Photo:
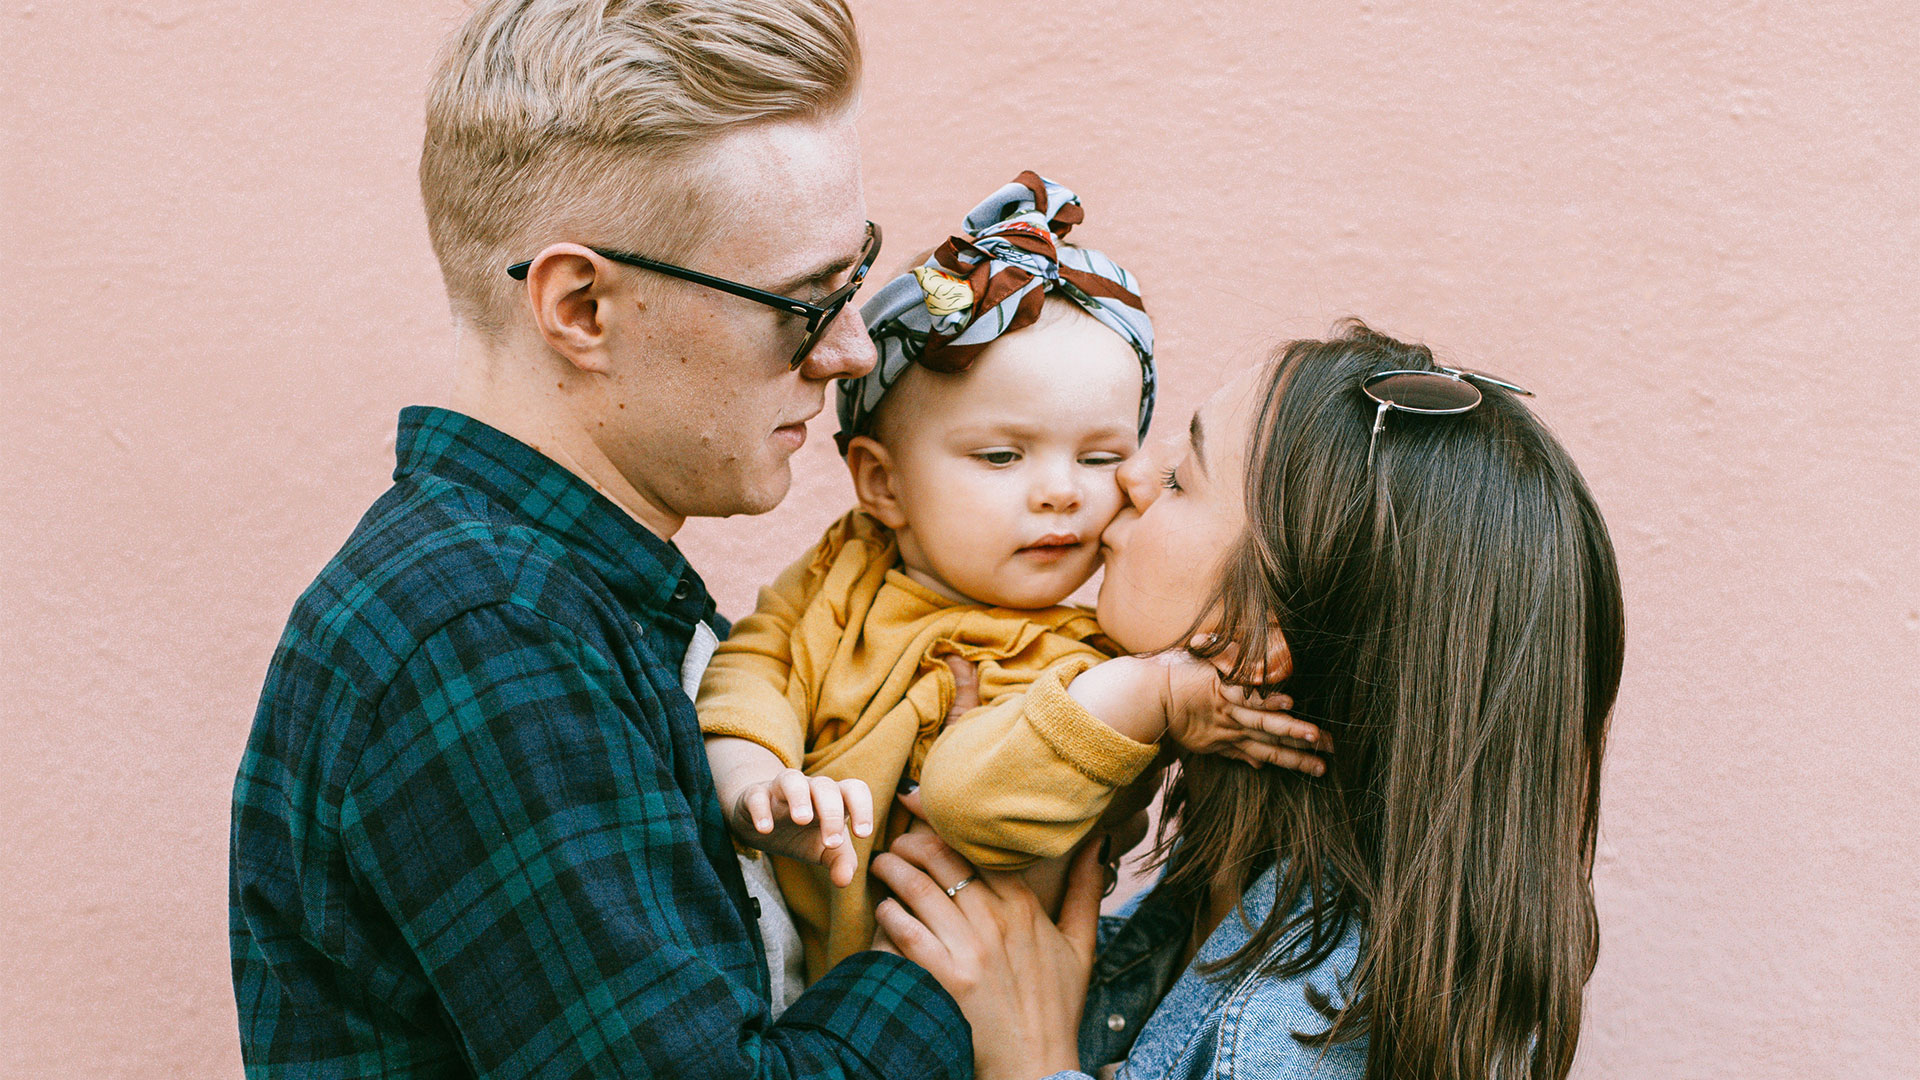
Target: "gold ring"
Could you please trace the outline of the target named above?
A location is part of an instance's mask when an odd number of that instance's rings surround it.
[[[976,875],[969,875],[951,887],[944,890],[945,894],[951,898],[955,897],[960,891],[975,881]]]

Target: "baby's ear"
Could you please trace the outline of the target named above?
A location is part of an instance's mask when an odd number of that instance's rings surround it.
[[[861,508],[882,524],[897,531],[905,527],[906,517],[894,490],[891,455],[886,447],[868,436],[857,436],[849,441],[845,458]]]

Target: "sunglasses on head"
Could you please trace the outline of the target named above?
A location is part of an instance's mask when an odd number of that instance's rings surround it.
[[[1434,370],[1393,370],[1374,373],[1364,380],[1361,387],[1364,393],[1378,405],[1370,438],[1368,461],[1371,465],[1378,437],[1391,410],[1423,415],[1454,415],[1466,413],[1479,406],[1485,398],[1476,383],[1492,385],[1525,396],[1533,396],[1531,392],[1511,382],[1471,369],[1440,367]]]

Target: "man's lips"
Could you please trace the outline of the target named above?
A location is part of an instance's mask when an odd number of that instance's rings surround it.
[[[807,439],[807,423],[813,417],[809,416],[779,426],[773,431],[773,436],[776,440],[791,444],[791,449],[797,450]]]

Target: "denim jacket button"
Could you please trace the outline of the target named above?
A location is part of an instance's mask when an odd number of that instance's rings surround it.
[[[1111,1031],[1118,1032],[1122,1031],[1126,1025],[1126,1019],[1121,1015],[1116,1013],[1109,1015],[1106,1022],[1108,1027]]]

